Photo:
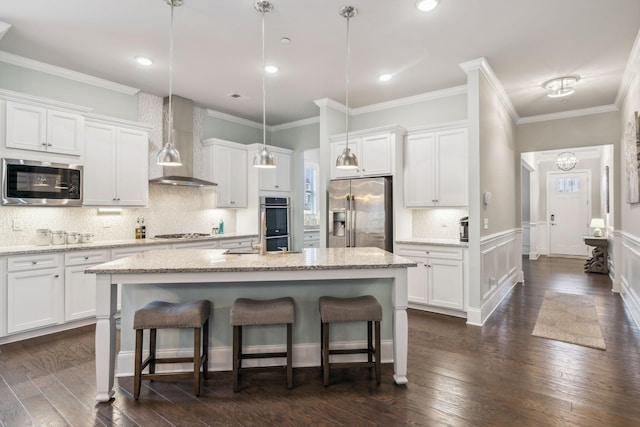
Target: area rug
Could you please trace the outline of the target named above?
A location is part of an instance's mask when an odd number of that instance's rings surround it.
[[[536,336],[594,348],[606,350],[605,344],[599,324],[595,301],[592,296],[546,291],[532,335]]]

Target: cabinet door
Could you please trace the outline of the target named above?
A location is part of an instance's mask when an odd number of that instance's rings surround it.
[[[84,270],[95,264],[84,265],[68,267],[65,268],[65,321],[71,321],[85,318],[95,316],[96,302],[96,279],[95,274],[85,274]]]
[[[427,280],[428,284],[428,303],[432,305],[440,307],[460,310],[464,308],[463,293],[463,274],[462,263],[459,261],[434,258],[429,258],[427,266],[428,276]]]
[[[7,333],[14,333],[31,329],[62,323],[63,285],[62,268],[48,268],[34,270],[8,273],[7,282]]]
[[[42,151],[46,151],[47,146],[46,133],[46,126],[47,112],[44,108],[28,105],[6,102],[6,144],[7,148],[11,148]]]
[[[148,132],[130,129],[122,128],[117,130],[116,167],[116,194],[117,204],[127,206],[146,206],[148,199]]]
[[[467,206],[467,199],[467,134],[466,129],[455,129],[457,130],[438,132],[436,133],[437,147],[436,165],[438,190],[437,193],[438,206]]]
[[[116,129],[112,126],[96,123],[87,122],[85,128],[86,147],[85,148],[84,186],[83,205],[111,205],[115,204],[116,192],[116,152],[115,148],[116,144]]]
[[[262,167],[259,171],[259,182],[260,190],[269,191],[290,191],[291,185],[290,186],[291,162],[291,155],[279,152],[274,152],[276,159],[276,168],[266,169]]]
[[[47,110],[47,151],[50,152],[77,156],[81,155],[83,147],[83,133],[84,119],[81,115],[51,110]]]
[[[434,164],[435,142],[434,134],[428,133],[429,134],[412,135],[407,138],[404,151],[405,177],[405,207],[427,207],[436,205],[436,198],[434,193],[435,187],[435,176],[433,168]]]
[[[391,139],[389,134],[373,136],[365,137],[361,139],[360,149],[361,155],[360,162],[362,176],[371,176],[392,175],[392,148]]]
[[[426,304],[427,302],[427,273],[426,260],[424,259],[414,258],[412,259],[418,263],[417,267],[411,267],[407,269],[408,291],[408,301],[417,303]]]
[[[361,173],[360,167],[362,166],[359,147],[360,147],[360,140],[356,138],[349,140],[349,148],[351,152],[355,154],[359,162],[359,167],[356,169],[340,169],[336,168],[336,161],[346,147],[346,141],[340,141],[331,143],[331,157],[330,161],[331,169],[331,179],[351,177],[359,177]]]
[[[243,208],[247,206],[247,155],[245,150],[219,145],[213,146],[213,157],[212,161],[213,167],[213,181],[218,184],[216,191],[217,202],[216,206],[219,208]]]

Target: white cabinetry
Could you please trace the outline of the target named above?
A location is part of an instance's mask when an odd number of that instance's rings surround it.
[[[462,128],[446,130],[410,133],[407,137],[404,153],[405,175],[405,207],[422,207],[443,206],[452,207],[468,205],[467,176],[468,171],[467,148],[467,128]]]
[[[70,321],[82,319],[95,316],[96,298],[96,281],[95,274],[85,274],[84,270],[89,267],[109,261],[109,255],[107,250],[95,250],[87,251],[69,252],[65,254],[65,260],[64,299],[65,303],[64,316],[64,321]]]
[[[148,201],[148,131],[140,129],[118,126],[102,121],[87,120],[85,128],[86,132],[86,141],[84,179],[84,205],[103,206],[145,206]]]
[[[58,253],[7,257],[7,333],[10,334],[51,325],[55,325],[63,321],[63,290],[64,282],[62,262],[62,256]]]
[[[354,132],[349,134],[349,149],[357,156],[359,167],[353,170],[339,169],[335,167],[335,162],[346,146],[346,135],[337,135],[330,138],[331,144],[331,179],[342,178],[393,175],[395,172],[395,149],[397,141],[402,135],[405,130],[395,127],[387,127],[370,130]]]
[[[263,191],[284,192],[289,192],[291,189],[291,178],[292,156],[292,151],[275,147],[269,147],[269,149],[276,158],[276,168],[259,168],[259,190]]]
[[[253,237],[236,238],[221,240],[220,243],[220,248],[222,249],[247,248],[251,248],[252,244],[257,243],[258,235]]]
[[[212,240],[207,240],[209,241],[189,242],[173,244],[172,247],[174,249],[217,249],[220,247],[218,241]]]
[[[81,156],[83,147],[83,133],[84,117],[78,114],[50,109],[40,106],[28,104],[24,104],[8,101],[6,105],[6,148],[37,151],[76,156]]]
[[[304,235],[303,248],[320,248],[320,238],[319,233],[321,232],[317,229],[304,229]]]
[[[217,139],[204,140],[205,148],[205,154],[207,161],[207,172],[205,178],[218,184],[216,188],[216,208],[247,208],[247,170],[248,166],[247,159],[247,151],[244,145]]]
[[[397,253],[417,262],[419,266],[408,269],[408,300],[412,307],[449,314],[464,316],[464,286],[463,249],[458,247],[417,245],[399,245]]]

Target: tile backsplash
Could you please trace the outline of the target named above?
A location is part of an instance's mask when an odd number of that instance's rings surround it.
[[[134,238],[137,217],[144,217],[148,238],[157,234],[178,233],[186,232],[211,233],[213,221],[217,225],[221,218],[225,224],[225,232],[233,232],[237,230],[235,209],[210,209],[214,192],[207,189],[158,185],[149,185],[149,207],[139,208],[124,208],[120,214],[99,214],[97,207],[69,208],[56,208],[0,206],[0,246],[26,245],[35,243],[36,229],[45,228],[49,229],[93,233],[96,241],[130,239]],[[13,230],[15,220],[22,230]]]
[[[456,239],[460,238],[459,229],[459,222],[460,218],[468,215],[467,209],[439,208],[433,208],[431,209],[416,209],[412,211],[412,237],[419,238]]]

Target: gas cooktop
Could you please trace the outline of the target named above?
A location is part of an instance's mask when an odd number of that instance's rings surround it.
[[[211,236],[209,234],[201,233],[176,233],[172,234],[166,234],[158,235],[154,236],[154,238],[159,239],[193,239],[203,237],[207,237]]]

